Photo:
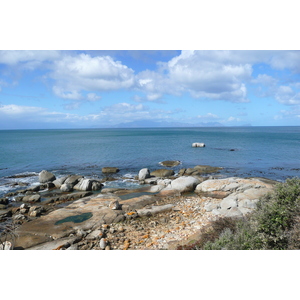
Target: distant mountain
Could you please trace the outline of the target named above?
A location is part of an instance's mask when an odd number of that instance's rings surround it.
[[[203,122],[194,124],[177,122],[164,122],[160,121],[144,120],[136,120],[138,121],[134,121],[125,123],[121,123],[111,127],[114,128],[133,128],[158,127],[224,127],[224,125],[218,122],[209,122],[205,123]]]

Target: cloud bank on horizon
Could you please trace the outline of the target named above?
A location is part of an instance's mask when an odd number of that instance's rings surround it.
[[[247,51],[243,50],[231,51],[172,51],[38,51],[6,50],[0,52],[0,129],[112,127],[136,122],[140,125],[156,122],[162,126],[195,126],[200,125],[241,126],[246,125],[265,126],[300,125],[300,51]]]

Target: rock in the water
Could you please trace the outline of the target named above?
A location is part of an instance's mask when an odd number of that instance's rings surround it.
[[[76,190],[88,191],[91,190],[92,185],[92,181],[90,179],[82,178],[74,187],[75,191]]]
[[[166,167],[173,167],[177,166],[182,162],[178,161],[162,161],[164,162],[160,162],[159,164]]]
[[[175,174],[174,170],[163,169],[159,169],[154,171],[149,175],[162,178],[167,177],[173,176]]]
[[[25,202],[40,202],[41,196],[38,194],[34,194],[36,195],[30,195],[23,197],[22,201]]]
[[[44,170],[39,173],[39,182],[41,183],[45,183],[51,181],[51,182],[55,180],[56,178],[54,174],[45,170]]]
[[[186,192],[190,192],[193,191],[200,182],[200,180],[196,178],[191,176],[186,176],[188,177],[180,177],[174,180],[167,186],[166,190],[176,190],[182,193]]]
[[[63,183],[65,182],[68,177],[70,177],[70,175],[68,175],[57,179],[53,181],[53,185],[54,184],[56,188],[60,188]]]
[[[193,142],[192,147],[205,147],[205,144],[203,143],[194,143]]]
[[[75,190],[88,191],[95,190],[99,190],[103,186],[100,181],[84,178],[82,178],[74,187]]]
[[[103,167],[102,169],[102,173],[116,173],[120,171],[118,168],[114,167]]]
[[[138,179],[141,181],[146,180],[144,179],[150,178],[150,172],[148,168],[144,168],[140,170],[138,175]]]
[[[100,181],[94,180],[92,182],[92,191],[96,191],[101,189],[103,185]]]
[[[83,178],[83,176],[79,175],[72,175],[68,177],[64,182],[64,183],[68,183],[74,186],[75,185],[78,183],[81,178]]]
[[[73,190],[73,185],[69,183],[65,183],[61,185],[60,190],[64,192],[72,192]]]

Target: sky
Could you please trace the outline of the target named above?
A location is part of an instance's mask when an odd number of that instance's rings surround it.
[[[61,50],[0,50],[0,129],[88,128],[113,127],[123,124],[158,124],[158,126],[207,126],[211,125],[228,126],[300,126],[300,51],[294,50],[133,50]]]

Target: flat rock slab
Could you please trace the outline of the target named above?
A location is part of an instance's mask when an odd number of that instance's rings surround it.
[[[111,210],[105,205],[116,199],[107,195],[107,197],[88,197],[80,199],[65,207],[54,211],[44,216],[42,216],[30,222],[25,223],[16,230],[17,236],[14,248],[21,248],[26,249],[42,243],[68,236],[72,233],[79,229],[87,230],[95,226],[99,226],[105,223],[113,223],[119,216],[124,214],[124,212],[120,210]]]
[[[43,243],[36,246],[31,247],[26,249],[27,250],[57,250],[62,246],[68,243],[70,244],[74,243],[75,240],[76,242],[77,237],[68,237],[60,239],[56,240],[53,240],[49,242]]]

